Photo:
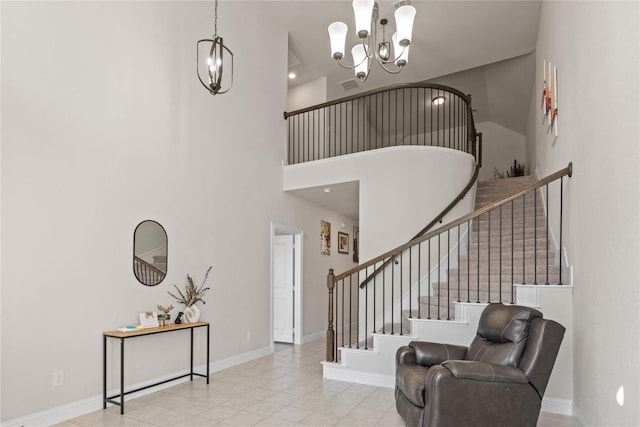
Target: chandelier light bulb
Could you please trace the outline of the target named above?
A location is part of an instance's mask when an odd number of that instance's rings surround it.
[[[404,67],[408,62],[409,50],[410,46],[401,46],[399,42],[397,33],[392,34],[392,40],[394,47],[394,54],[396,57],[395,64],[400,67]]]
[[[378,51],[378,55],[382,60],[386,61],[389,59],[390,55],[390,51],[388,42],[383,42],[379,43]]]
[[[409,46],[411,42],[413,24],[414,22],[416,11],[414,7],[410,5],[403,5],[395,10],[394,14],[396,23],[396,28],[398,36],[398,43],[402,46]]]
[[[372,16],[375,0],[354,0],[352,4],[353,9],[355,17],[356,27],[356,32],[358,37],[362,39],[368,37],[371,32],[371,26]]]
[[[354,63],[356,65],[355,69],[355,73],[356,77],[362,80],[366,79],[368,71],[369,66],[369,62],[367,57],[367,53],[364,45],[360,43],[354,46],[351,51]]]
[[[346,24],[338,21],[331,24],[328,28],[329,35],[330,39],[331,49],[331,54],[334,59],[338,60],[344,58],[346,36],[348,31],[348,28]]]

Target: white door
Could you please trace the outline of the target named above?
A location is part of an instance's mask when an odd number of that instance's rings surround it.
[[[274,301],[274,341],[289,343],[293,343],[294,337],[294,278],[295,274],[294,267],[294,235],[280,235],[274,237],[273,243]]]

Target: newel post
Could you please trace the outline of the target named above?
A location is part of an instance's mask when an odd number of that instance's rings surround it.
[[[333,293],[335,285],[335,278],[333,269],[329,269],[329,273],[327,277],[327,287],[329,291],[328,296],[328,327],[326,337],[326,361],[332,362],[335,361],[334,348],[334,339],[333,316]]]

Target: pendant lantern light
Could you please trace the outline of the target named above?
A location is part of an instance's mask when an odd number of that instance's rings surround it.
[[[233,84],[233,53],[224,45],[223,38],[217,34],[218,6],[218,0],[215,0],[214,13],[214,33],[212,39],[202,39],[197,42],[197,73],[200,83],[209,91],[211,95],[222,94],[228,92]],[[226,69],[227,65],[230,68]]]

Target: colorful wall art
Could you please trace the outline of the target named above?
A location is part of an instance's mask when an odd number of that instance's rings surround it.
[[[558,134],[558,88],[557,67],[552,67],[551,63],[545,60],[543,63],[543,84],[541,104],[541,108],[543,112],[543,125],[547,127],[547,132],[554,136],[554,144]]]
[[[331,225],[328,221],[321,220],[321,235],[320,233],[321,241],[321,255],[330,255],[331,245]]]

